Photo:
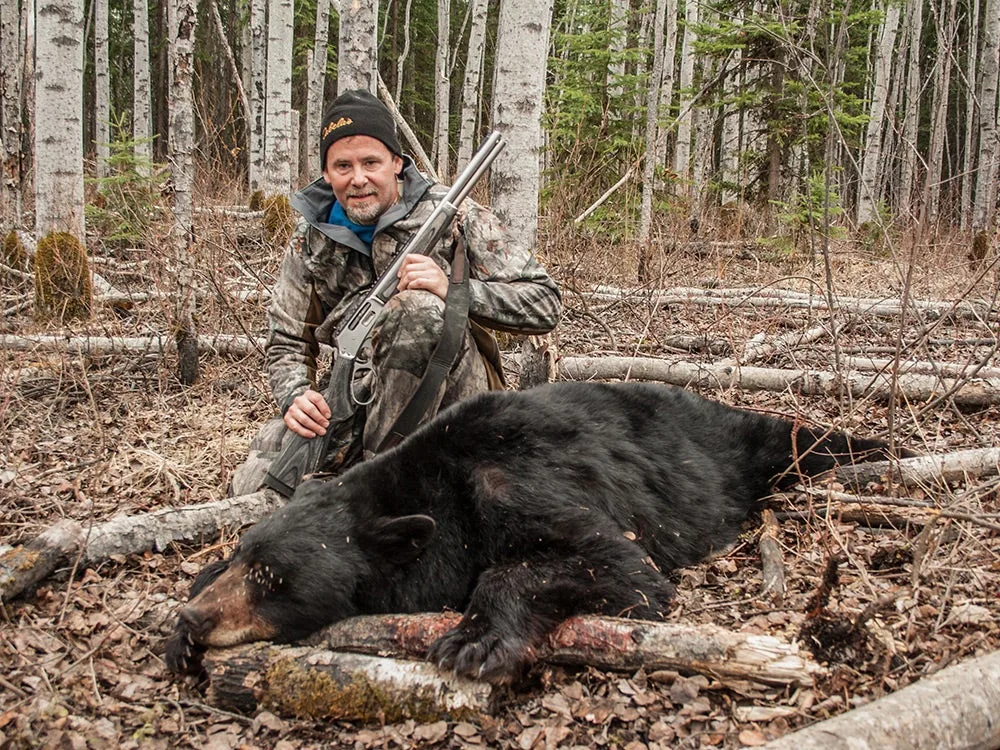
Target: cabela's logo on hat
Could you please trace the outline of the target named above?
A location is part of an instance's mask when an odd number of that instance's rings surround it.
[[[327,124],[322,133],[321,138],[324,138],[336,129],[352,124],[353,120],[348,117],[342,117],[336,121],[331,122]]]

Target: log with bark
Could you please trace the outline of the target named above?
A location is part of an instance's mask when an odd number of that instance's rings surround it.
[[[338,652],[325,648],[280,646],[264,643],[256,643],[246,646],[208,651],[203,662],[209,681],[207,697],[209,703],[219,708],[251,714],[262,708],[279,715],[299,718],[351,720],[366,723],[393,723],[410,719],[427,722],[443,719],[462,720],[488,711],[492,694],[491,685],[443,673],[430,663]]]
[[[433,665],[420,662],[431,643],[460,622],[458,613],[362,616],[341,621],[309,639],[310,645],[292,647],[258,643],[207,652],[204,661],[209,682],[208,699],[216,707],[250,712],[261,706],[283,715],[316,718],[335,718],[370,721],[393,710],[379,696],[385,697],[404,712],[399,718],[411,718],[416,706],[428,716],[455,715],[451,700],[460,700],[460,709],[484,710],[489,700],[481,685],[440,674]],[[535,656],[548,663],[623,671],[667,669],[687,673],[698,672],[732,685],[809,686],[823,669],[796,645],[772,636],[734,632],[712,625],[684,625],[592,616],[568,618],[553,632]]]
[[[209,503],[173,508],[163,508],[149,513],[130,516],[117,516],[103,523],[87,526],[80,522],[64,519],[25,544],[0,550],[0,602],[9,601],[53,572],[64,561],[77,555],[84,565],[114,556],[154,550],[163,551],[171,542],[196,540],[216,536],[223,527],[238,528],[261,519],[283,503],[283,498],[271,491],[265,490],[256,493]]]
[[[836,480],[848,487],[861,489],[870,482],[883,480],[888,477],[893,481],[909,487],[923,487],[940,482],[963,481],[970,478],[996,475],[1000,470],[1000,449],[994,448],[964,450],[947,454],[937,454],[890,461],[883,461],[841,466],[833,473]]]
[[[763,746],[764,750],[937,750],[941,748],[998,748],[1000,742],[1000,650],[951,666],[878,700],[784,736]]]
[[[904,396],[911,401],[922,402],[950,393],[949,399],[959,407],[984,407],[1000,402],[1000,381],[986,379],[956,380],[927,375],[901,373],[894,383],[888,373],[844,373],[701,364],[679,359],[617,357],[564,357],[559,362],[559,375],[568,380],[608,380],[623,379],[664,382],[674,385],[724,389],[738,387],[748,390],[791,391],[809,395],[836,396],[843,390],[855,397],[887,401],[895,395]]]

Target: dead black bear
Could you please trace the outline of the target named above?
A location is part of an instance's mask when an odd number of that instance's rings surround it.
[[[168,666],[180,673],[195,668],[199,650],[261,639],[291,642],[340,619],[360,614],[430,611],[451,608],[465,612],[460,624],[434,644],[428,657],[461,674],[498,683],[514,680],[546,634],[563,618],[584,612],[657,619],[664,612],[674,592],[663,573],[696,562],[733,541],[757,500],[801,474],[814,475],[837,464],[886,458],[884,443],[814,429],[709,401],[680,389],[657,385],[562,383],[525,391],[485,393],[446,410],[395,448],[330,480],[304,482],[290,502],[247,532],[230,559],[204,570],[167,649]]]

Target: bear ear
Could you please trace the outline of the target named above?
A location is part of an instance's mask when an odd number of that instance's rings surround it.
[[[429,543],[436,530],[436,522],[428,515],[408,515],[404,516],[381,518],[375,521],[372,528],[365,536],[365,540],[375,554],[379,557],[395,564],[405,564],[415,559]]]

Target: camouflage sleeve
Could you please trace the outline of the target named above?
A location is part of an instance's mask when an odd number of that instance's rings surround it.
[[[470,261],[470,314],[476,321],[489,328],[527,334],[538,334],[550,332],[557,325],[562,309],[561,297],[558,287],[530,250],[512,239],[497,217],[488,209],[470,201],[462,218]]]
[[[265,357],[265,365],[272,393],[283,415],[297,395],[311,387],[315,387],[317,360],[319,348],[314,331],[323,318],[310,275],[304,261],[303,252],[308,236],[308,224],[301,219],[287,246],[277,281],[273,289],[269,314],[270,327]]]

